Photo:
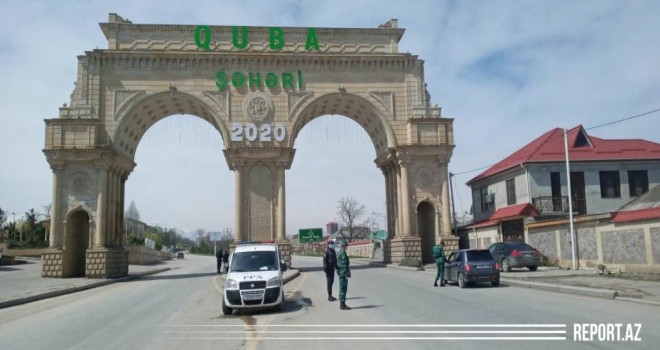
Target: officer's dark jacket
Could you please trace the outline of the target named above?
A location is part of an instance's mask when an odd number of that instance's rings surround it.
[[[334,249],[327,249],[324,251],[323,260],[323,268],[326,273],[334,273],[334,271],[336,267],[337,260],[336,255],[336,253]]]

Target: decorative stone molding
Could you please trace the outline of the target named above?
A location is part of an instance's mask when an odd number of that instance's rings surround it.
[[[369,91],[369,95],[376,101],[378,106],[385,112],[390,116],[394,117],[394,94],[389,91]],[[393,119],[396,120],[396,118]]]
[[[217,106],[222,114],[227,116],[230,121],[231,119],[231,107],[230,109],[231,104],[230,100],[232,95],[227,91],[222,91],[214,90],[210,91],[206,90],[202,93],[211,99]]]
[[[314,96],[314,91],[292,91],[287,93],[288,99],[289,121],[294,116],[299,108],[309,99]]]

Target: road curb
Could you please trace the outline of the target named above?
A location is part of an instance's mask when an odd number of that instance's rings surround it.
[[[26,297],[0,302],[0,309],[29,303],[54,297],[65,295],[112,284],[114,283],[127,281],[162,272],[171,270],[171,268],[162,268],[154,270],[147,271],[114,279],[103,280],[98,282],[95,282],[81,286],[71,287]]]
[[[283,284],[286,284],[293,280],[299,276],[300,276],[300,272],[299,270],[295,270],[296,272],[294,274],[287,277],[283,278]]]
[[[546,283],[540,282],[518,281],[510,279],[501,279],[501,282],[510,285],[526,288],[571,294],[601,298],[614,300],[617,296],[618,292],[613,290],[584,287],[570,286]]]
[[[632,302],[637,303],[645,304],[647,305],[660,306],[660,302],[645,300],[636,298],[624,297],[616,296],[615,298],[616,300]]]

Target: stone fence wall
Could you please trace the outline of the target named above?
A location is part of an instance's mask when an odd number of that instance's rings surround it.
[[[579,267],[596,267],[599,263],[611,268],[617,268],[624,272],[660,273],[660,222],[646,222],[619,224],[614,224],[607,220],[602,221],[594,220],[574,224],[576,255]],[[553,225],[529,225],[527,232],[527,242],[536,248],[551,262],[557,263],[561,266],[571,265],[572,259],[572,242],[568,223],[563,222]]]
[[[357,256],[361,257],[370,258],[372,253],[373,245],[370,241],[366,241],[362,242],[350,243],[347,249],[348,256]]]
[[[134,265],[150,265],[155,264],[163,260],[170,259],[171,257],[169,254],[163,253],[159,251],[142,246],[129,246],[124,248],[129,251],[129,264]]]

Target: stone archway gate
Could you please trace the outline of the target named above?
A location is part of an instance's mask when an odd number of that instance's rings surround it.
[[[222,136],[228,167],[235,172],[235,240],[274,240],[290,259],[290,246],[285,235],[285,170],[289,169],[295,153],[293,146],[297,134],[311,119],[328,114],[341,114],[358,122],[373,141],[377,156],[375,163],[384,173],[387,204],[387,228],[391,237],[385,257],[393,263],[415,264],[421,257],[421,242],[415,219],[417,204],[425,200],[434,206],[436,224],[434,238],[456,244],[457,238],[451,236],[447,166],[454,148],[452,120],[441,116],[439,107],[432,107],[424,79],[423,62],[414,55],[398,52],[398,44],[404,32],[395,19],[372,29],[312,28],[283,28],[136,24],[110,13],[108,22],[99,24],[108,41],[108,49],[96,49],[78,57],[78,72],[70,103],[60,108],[58,118],[46,120],[45,154],[53,172],[50,250],[43,257],[42,277],[65,277],[61,267],[66,264],[67,219],[72,212],[83,210],[90,215],[84,275],[94,278],[125,276],[128,271],[127,251],[123,249],[124,184],[135,165],[134,158],[139,141],[150,126],[161,119],[174,114],[190,114],[202,118],[214,126]]]

